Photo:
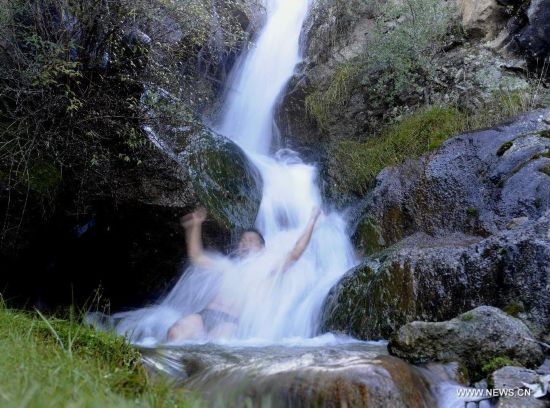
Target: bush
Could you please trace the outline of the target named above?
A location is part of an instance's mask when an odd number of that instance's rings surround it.
[[[336,112],[347,104],[356,89],[363,88],[370,109],[385,111],[400,104],[411,92],[415,92],[429,86],[436,76],[434,60],[441,51],[449,34],[452,32],[455,7],[449,2],[437,0],[406,0],[400,3],[362,0],[347,4],[337,1],[330,5],[320,2],[314,9],[314,18],[316,10],[324,10],[334,14],[334,22],[318,16],[315,25],[321,32],[315,34],[317,43],[323,43],[327,51],[347,32],[357,13],[357,8],[361,7],[365,13],[374,19],[374,27],[369,38],[366,54],[345,62],[336,69],[324,90],[315,90],[305,98],[305,106],[308,113],[322,130],[327,130],[330,118],[334,118]],[[327,31],[325,26],[334,28]]]
[[[357,83],[357,79],[361,71],[360,65],[353,62],[348,62],[341,65],[337,68],[332,76],[327,90],[323,92],[317,91],[306,96],[305,101],[306,110],[309,115],[314,118],[320,128],[326,129],[328,125],[327,120],[332,115],[334,110],[343,107],[348,101],[353,89]]]
[[[392,105],[397,97],[421,82],[429,82],[435,75],[435,68],[434,59],[442,49],[445,38],[450,31],[455,13],[455,8],[451,2],[436,0],[406,0],[397,6],[392,2],[388,2],[383,6],[381,15],[377,18],[365,63],[370,76],[366,80],[375,84],[372,90],[383,102]],[[369,80],[374,76],[374,81]]]

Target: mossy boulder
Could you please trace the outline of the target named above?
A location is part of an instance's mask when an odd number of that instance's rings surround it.
[[[541,340],[545,341],[550,323],[550,296],[545,288],[550,284],[550,214],[535,221],[528,221],[521,225],[486,238],[454,233],[446,237],[436,238],[418,232],[383,251],[374,254],[360,266],[350,271],[331,291],[324,306],[323,319],[325,329],[349,334],[365,339],[376,339],[387,338],[403,324],[416,320],[444,320],[481,305],[493,305],[507,310],[524,320]]]
[[[418,363],[429,361],[458,361],[466,368],[472,381],[478,380],[493,371],[505,365],[517,364],[530,368],[537,368],[544,360],[544,354],[541,347],[536,342],[527,326],[518,319],[509,316],[497,308],[482,306],[459,316],[449,321],[441,322],[424,322],[418,321],[407,324],[400,328],[392,337],[388,346],[390,353],[411,362]]]
[[[325,330],[341,332],[364,339],[374,339],[387,338],[392,332],[415,316],[415,297],[410,273],[407,265],[392,265],[387,268],[380,268],[375,264],[366,261],[365,263],[351,270],[330,293],[323,308],[323,326]]]
[[[416,160],[409,160],[397,167],[387,168],[378,174],[372,191],[367,198],[355,241],[365,247],[376,247],[378,242],[384,242],[387,247],[419,231],[435,236],[456,232],[477,236],[486,237],[506,228],[512,220],[519,217],[538,218],[550,207],[550,180],[540,169],[549,164],[550,140],[540,135],[549,128],[550,111],[533,111],[494,128],[463,134],[449,140],[441,148]]]
[[[188,170],[193,187],[199,201],[220,224],[230,230],[249,227],[253,225],[258,211],[262,195],[262,180],[258,170],[247,157],[242,149],[225,137],[207,131],[203,131],[192,139],[191,141],[179,155],[179,159]]]

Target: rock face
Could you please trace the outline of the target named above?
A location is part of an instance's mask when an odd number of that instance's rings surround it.
[[[369,65],[370,51],[376,43],[389,37],[373,35],[381,24],[383,31],[389,33],[403,24],[403,13],[381,18],[379,7],[360,1],[325,0],[316,2],[303,34],[305,59],[289,86],[277,113],[277,121],[286,145],[301,152],[308,159],[318,162],[325,171],[329,194],[337,197],[334,201],[339,202],[339,194],[356,193],[331,175],[333,171],[330,159],[342,141],[365,141],[377,136],[386,124],[428,105],[456,106],[475,113],[482,107],[501,103],[499,95],[514,98],[523,93],[533,95],[529,88],[534,85],[526,79],[525,72],[530,71],[529,76],[537,78],[548,74],[545,63],[550,57],[550,4],[546,1],[533,1],[459,0],[457,8],[451,7],[448,34],[431,42],[426,52],[435,47],[439,50],[430,60],[430,66],[419,70],[430,72],[415,78],[411,75],[401,91],[389,98],[391,90],[377,82],[384,73]],[[390,42],[381,49],[391,55],[396,53]],[[382,2],[384,7],[398,4],[402,2]],[[544,101],[536,101],[535,107],[547,106]],[[454,3],[441,0],[437,6]],[[405,49],[409,44],[405,42],[398,49]],[[414,4],[421,9],[420,0]]]
[[[509,316],[498,309],[492,307],[482,306],[461,315],[449,321],[432,323],[424,322],[415,322],[404,325],[392,337],[389,344],[390,353],[412,362],[441,361],[459,361],[466,367],[473,380],[477,379],[474,373],[481,373],[483,365],[497,357],[508,358],[524,366],[534,368],[540,365],[544,360],[544,355],[541,348],[535,341],[529,329],[518,319]]]
[[[523,56],[527,63],[528,68],[538,73],[543,76],[548,76],[548,70],[546,67],[550,58],[550,37],[548,34],[550,31],[550,4],[544,0],[532,0],[526,6],[525,2],[515,1],[503,2],[504,4],[511,3],[518,9],[515,15],[508,24],[507,31],[508,35],[505,40],[503,49],[509,51],[513,54]]]
[[[524,367],[506,366],[499,369],[492,373],[490,377],[490,384],[496,388],[520,388],[524,387],[523,383],[532,384],[538,382],[539,376],[536,371],[524,368]]]
[[[506,11],[506,7],[495,0],[484,0],[480,1],[470,0],[459,0],[459,4],[462,12],[462,24],[467,33],[471,36],[475,37],[479,37],[487,40],[494,39],[504,27],[509,16]]]
[[[223,137],[213,134],[205,133],[193,139],[180,155],[183,165],[187,167],[196,193],[200,201],[220,223],[229,230],[242,229],[253,226],[259,207],[262,195],[262,179],[257,169],[248,159],[243,151],[235,144]]]
[[[397,168],[386,169],[378,176],[375,187],[367,199],[363,216],[356,234],[357,243],[369,256],[365,262],[347,275],[333,290],[327,300],[324,311],[325,327],[365,338],[388,337],[403,324],[416,320],[446,320],[480,305],[497,306],[525,320],[537,336],[543,339],[549,334],[550,310],[550,178],[548,174],[550,145],[550,111],[540,111],[522,116],[496,128],[462,135],[448,141],[439,150],[416,161],[410,161]]]
[[[253,225],[261,197],[262,185],[256,169],[248,160],[242,150],[228,140],[203,129],[175,147],[151,147],[148,155],[140,167],[117,171],[110,180],[117,194],[114,204],[112,197],[97,197],[88,213],[79,217],[58,216],[29,233],[30,244],[21,253],[1,257],[0,261],[5,268],[0,280],[4,295],[12,299],[15,304],[29,303],[39,307],[62,304],[89,304],[98,288],[103,299],[109,299],[112,310],[139,306],[165,293],[181,272],[186,256],[184,235],[178,218],[198,206],[205,206],[209,212],[209,218],[204,228],[205,245],[225,252],[231,242],[231,231]]]
[[[415,232],[421,231],[434,236],[442,236],[449,232],[461,232],[472,236],[487,237],[503,230],[512,230],[530,220],[536,220],[550,208],[550,179],[547,173],[547,167],[550,163],[550,111],[537,111],[517,118],[494,128],[465,134],[449,140],[442,148],[418,161],[410,161],[397,168],[388,168],[381,172],[369,197],[364,212],[367,215],[361,227],[365,233],[370,230],[377,237],[376,241],[386,247]],[[367,248],[373,242],[367,233],[362,242]],[[375,232],[379,229],[371,227],[380,227],[380,236]]]
[[[489,380],[491,387],[498,389],[527,389],[526,384],[534,386],[541,383],[541,376],[536,371],[527,369],[522,367],[506,366],[494,372],[490,375]],[[535,398],[533,390],[533,395],[520,397],[500,397],[496,406],[498,408],[541,408],[549,406],[549,401]]]

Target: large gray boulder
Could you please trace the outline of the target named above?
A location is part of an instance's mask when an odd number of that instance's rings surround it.
[[[439,150],[418,160],[385,170],[378,176],[375,187],[367,200],[364,214],[356,234],[356,242],[369,256],[363,264],[348,273],[332,291],[326,302],[323,315],[325,328],[348,333],[363,338],[387,338],[403,324],[416,320],[445,320],[481,305],[497,306],[525,320],[540,339],[548,341],[550,318],[550,176],[546,173],[550,165],[549,111],[540,111],[525,115],[495,128],[462,135],[450,140]]]
[[[376,179],[375,186],[367,201],[364,211],[365,216],[359,227],[358,241],[366,250],[387,247],[416,232],[421,231],[433,236],[446,236],[450,232],[457,232],[480,237],[486,237],[528,220],[536,220],[550,208],[550,109],[525,114],[493,128],[462,134],[446,142],[441,149],[418,160],[411,160],[398,167],[384,169]]]
[[[429,361],[457,361],[463,364],[472,380],[476,380],[488,369],[483,366],[490,366],[492,360],[497,358],[510,360],[527,367],[534,368],[539,366],[544,360],[544,355],[541,348],[534,339],[529,329],[520,320],[507,315],[497,308],[482,306],[461,315],[449,321],[439,322],[422,322],[418,321],[407,324],[400,328],[390,339],[389,347],[390,353],[414,363],[419,363]]]

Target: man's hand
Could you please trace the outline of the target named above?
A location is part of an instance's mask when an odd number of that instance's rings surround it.
[[[202,224],[207,218],[207,212],[205,208],[200,208],[180,218],[180,222],[183,228],[188,229],[188,228]]]
[[[210,257],[206,255],[203,249],[202,238],[201,236],[202,224],[207,218],[207,211],[203,208],[198,208],[198,209],[180,218],[181,224],[185,229],[187,248],[187,253],[194,265],[202,267],[210,267],[213,263]]]
[[[312,211],[311,218],[312,221],[316,222],[319,217],[322,213],[321,209],[318,207],[314,207]]]
[[[285,272],[289,269],[294,262],[295,262],[302,256],[310,242],[316,222],[321,214],[321,210],[319,208],[315,207],[312,212],[310,219],[306,228],[304,232],[300,238],[299,238],[294,247],[288,255],[283,266],[282,271]]]

